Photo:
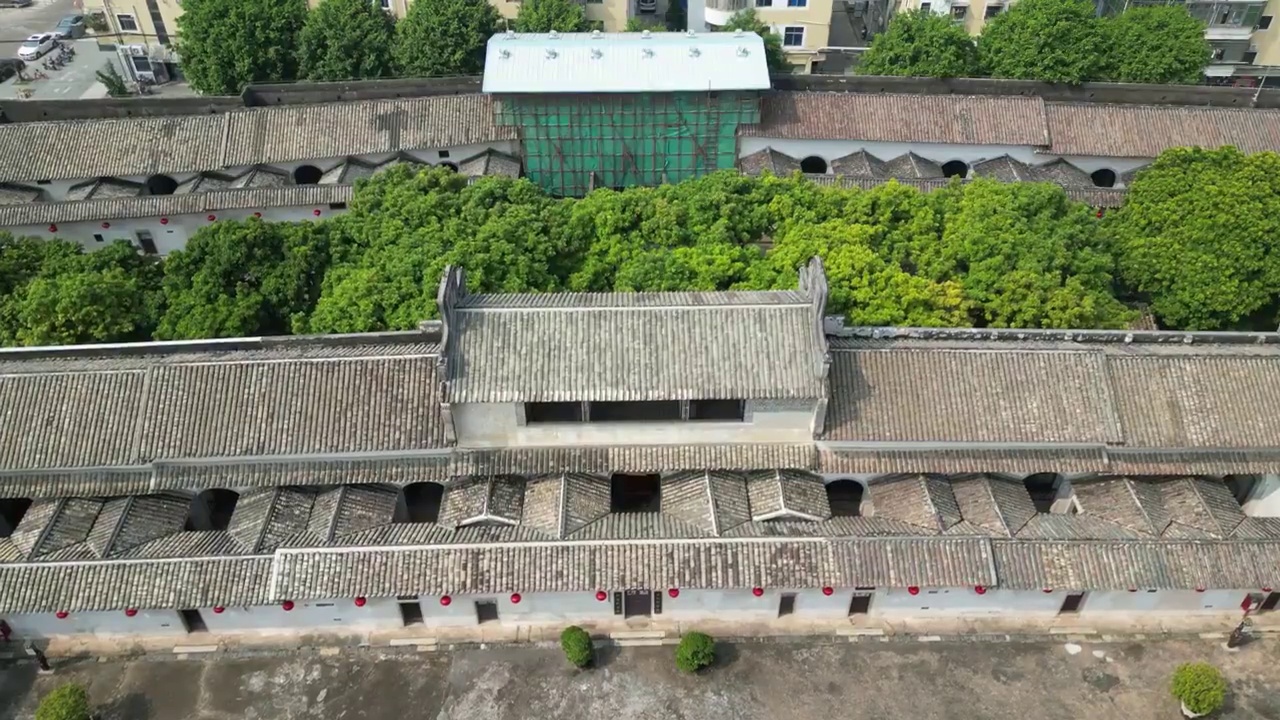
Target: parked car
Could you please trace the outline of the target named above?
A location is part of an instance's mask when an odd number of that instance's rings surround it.
[[[7,58],[0,58],[0,82],[7,80],[17,74],[25,68],[25,64],[22,60]]]
[[[0,0],[0,8],[23,8],[31,6],[33,4],[33,0]]]
[[[53,32],[56,37],[60,39],[74,39],[83,37],[86,31],[85,17],[82,15],[71,15],[63,18],[58,24]]]
[[[49,52],[53,49],[57,41],[56,37],[51,33],[30,35],[22,44],[19,48],[17,58],[28,61],[37,59]]]

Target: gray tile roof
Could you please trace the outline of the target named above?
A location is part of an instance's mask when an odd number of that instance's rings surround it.
[[[399,485],[427,481],[442,482],[455,473],[450,470],[450,459],[447,453],[418,456],[281,460],[277,461],[189,463],[155,463],[154,468],[154,488],[159,489],[198,489],[220,487],[324,486],[329,485],[382,483]]]
[[[470,157],[458,163],[458,172],[469,177],[498,176],[517,178],[521,176],[522,166],[520,159],[509,154],[491,150],[487,150],[476,155]]]
[[[1002,182],[1039,182],[1047,180],[1038,170],[1029,164],[1018,161],[1007,155],[1004,155],[973,164],[970,170],[972,175],[994,178]]]
[[[608,514],[610,509],[610,486],[607,478],[579,473],[559,473],[530,478],[526,484],[523,525],[555,538],[565,538]]]
[[[815,475],[795,470],[770,470],[748,473],[747,478],[747,487],[750,504],[751,519],[758,522],[773,520],[800,520],[821,521],[831,517],[831,511],[823,479]]]
[[[1266,587],[1275,574],[1265,573],[1257,561],[1258,548],[1247,543],[1119,541],[1113,542],[993,541],[996,570],[1004,587],[1015,589],[1051,588],[1073,590],[1128,590],[1211,588],[1230,589]]]
[[[445,351],[448,362],[447,399],[453,403],[789,398],[818,398],[825,395],[824,381],[815,366],[825,354],[825,341],[816,328],[820,310],[802,293],[652,293],[593,295],[462,297],[456,309],[444,313],[450,345]]]
[[[0,206],[11,205],[22,205],[41,201],[44,197],[44,193],[40,188],[31,186],[11,183],[0,183]]]
[[[711,535],[720,535],[752,520],[752,509],[748,494],[748,480],[740,475],[726,472],[706,471],[678,473],[663,479],[661,489],[661,512],[694,525]]]
[[[459,527],[478,524],[499,524],[516,525],[520,523],[523,513],[525,479],[515,476],[476,476],[459,478],[445,487],[440,512],[439,524],[451,527]]]
[[[692,445],[592,446],[481,450],[459,449],[453,453],[450,466],[450,475],[578,473],[651,472],[716,469],[723,470],[749,470],[779,468],[811,469],[817,458],[812,444],[708,444]]]
[[[737,162],[737,167],[745,175],[759,175],[766,172],[779,177],[784,177],[800,170],[800,164],[798,160],[786,154],[770,148],[765,149],[740,157]]]
[[[882,160],[868,153],[864,149],[835,159],[830,162],[830,170],[833,174],[867,178],[883,178],[890,177],[887,164]]]
[[[91,470],[45,473],[0,472],[0,498],[34,498],[68,496],[110,496],[148,493],[152,488],[151,472],[145,468],[125,470]]]
[[[1101,518],[1144,536],[1159,537],[1172,520],[1164,507],[1160,491],[1153,483],[1131,480],[1127,478],[1109,478],[1091,482],[1083,482],[1072,484],[1080,512]]]
[[[289,185],[241,189],[225,189],[169,195],[53,202],[41,202],[18,205],[0,205],[0,227],[39,224],[125,219],[201,213],[216,213],[225,210],[303,206],[314,205],[323,209],[331,203],[346,203],[352,199],[353,187],[345,185]]]
[[[1023,483],[985,475],[955,479],[950,484],[961,516],[966,520],[997,536],[1010,537],[1016,535],[1038,513]]]
[[[1280,110],[1244,108],[1126,105],[1047,102],[1044,109],[1047,126],[1052,141],[1046,152],[1063,155],[1140,158],[1154,158],[1168,148],[1196,146],[1214,148],[1232,144],[1247,153],[1280,150]]]
[[[935,532],[942,532],[958,524],[963,519],[950,482],[939,477],[926,475],[908,475],[888,478],[871,483],[867,488],[871,498],[874,516],[892,519]]]
[[[844,187],[854,187],[866,190],[883,185],[891,181],[904,186],[913,187],[923,192],[930,192],[948,186],[952,181],[960,183],[967,182],[956,179],[945,179],[940,173],[935,177],[914,178],[901,176],[895,172],[890,172],[887,178],[878,178],[836,175],[822,175],[810,174],[803,176],[808,180],[817,184]],[[1112,208],[1121,207],[1127,191],[1122,188],[1104,188],[1076,185],[1063,185],[1064,194],[1070,199],[1093,207]],[[1061,185],[1057,180],[1046,179]]]
[[[1044,115],[1044,103],[1039,97],[881,94],[877,93],[794,92],[773,92],[762,97],[760,124],[741,126],[740,134],[744,136],[790,139],[834,139],[885,142],[1046,146],[1050,139]]]
[[[67,192],[66,199],[72,201],[80,201],[94,199],[110,199],[136,197],[144,194],[145,186],[140,183],[126,181],[115,178],[98,178],[71,186]]]

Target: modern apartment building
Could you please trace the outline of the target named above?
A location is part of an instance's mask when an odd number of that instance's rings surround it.
[[[795,72],[808,73],[815,63],[825,59],[822,50],[828,46],[833,5],[832,0],[698,0],[705,3],[704,17],[707,30],[714,30],[727,24],[736,13],[753,7],[762,21],[766,23],[782,38],[784,49]],[[690,11],[690,29],[699,30],[693,24],[695,12]]]
[[[1280,0],[1260,0],[1240,2],[1184,2],[1190,13],[1206,24],[1206,36],[1213,48],[1213,61],[1205,73],[1211,78],[1261,79],[1280,74],[1280,33],[1273,29],[1274,18],[1280,11]],[[896,8],[898,12],[920,8],[951,16],[955,22],[962,23],[968,32],[977,35],[988,20],[998,15],[1016,0],[899,0]],[[1100,15],[1118,14],[1133,5],[1174,4],[1183,0],[1095,0]]]

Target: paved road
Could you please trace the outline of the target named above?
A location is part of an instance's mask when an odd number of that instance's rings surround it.
[[[35,33],[52,31],[62,17],[76,12],[73,8],[73,0],[36,0],[32,6],[25,8],[0,8],[0,57],[15,57],[19,46],[24,38]]]
[[[29,665],[0,667],[0,720],[29,719],[37,696],[70,679],[86,683],[107,720],[486,720],[601,720],[842,720],[846,718],[890,720],[1173,720],[1181,715],[1166,689],[1170,670],[1181,661],[1207,659],[1220,665],[1233,684],[1229,707],[1219,718],[1280,718],[1280,641],[1259,641],[1232,655],[1210,640],[1069,646],[1061,644],[950,642],[922,643],[908,640],[891,642],[754,644],[723,648],[723,664],[700,676],[685,676],[674,670],[671,646],[607,651],[600,668],[586,672],[570,670],[556,649],[497,648],[446,653],[378,654],[370,651],[327,657],[312,654],[177,660],[166,658],[113,662],[78,661],[38,679]]]

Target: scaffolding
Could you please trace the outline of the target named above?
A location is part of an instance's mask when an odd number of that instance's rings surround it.
[[[553,195],[579,197],[599,187],[620,188],[680,181],[735,167],[737,127],[742,123],[759,123],[759,94],[749,92],[523,95],[499,96],[495,111],[497,125],[515,126],[522,140],[526,176]]]

